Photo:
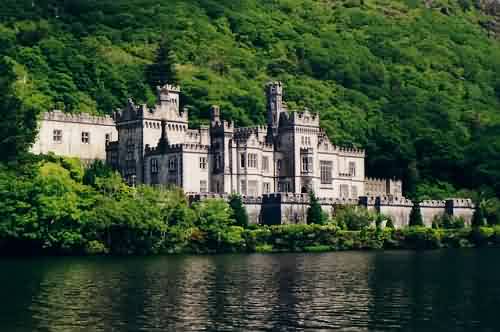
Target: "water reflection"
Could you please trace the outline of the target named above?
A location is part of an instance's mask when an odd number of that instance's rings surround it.
[[[0,261],[0,295],[3,300],[0,306],[0,325],[3,331],[235,331],[332,331],[493,331],[496,327],[496,311],[500,303],[500,268],[495,264],[498,250],[456,250],[427,252],[354,252],[319,254],[246,255],[138,258],[61,258],[29,260],[13,259]]]

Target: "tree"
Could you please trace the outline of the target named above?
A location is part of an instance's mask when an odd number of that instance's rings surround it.
[[[247,211],[244,206],[240,195],[234,194],[230,196],[229,204],[232,210],[233,219],[235,220],[235,225],[240,226],[245,228],[248,227],[248,221],[249,223]]]
[[[18,78],[16,72],[14,62],[5,58],[0,58],[0,97],[0,136],[0,151],[2,151],[0,158],[1,161],[18,161],[20,155],[24,154],[34,142],[37,134],[37,118],[39,111],[36,107],[25,102],[25,97],[29,96],[30,87],[23,81],[17,82]]]
[[[419,204],[415,202],[412,208],[409,219],[409,225],[410,227],[415,226],[424,226]]]
[[[307,223],[310,224],[318,224],[322,225],[326,223],[327,219],[327,217],[323,211],[319,202],[313,191],[311,190],[309,194],[310,201],[310,205],[308,210],[307,213]]]
[[[472,219],[471,224],[472,227],[477,228],[482,227],[486,225],[486,219],[484,215],[484,209],[483,205],[481,201],[479,201],[476,205]]]
[[[177,73],[175,67],[177,60],[176,56],[174,52],[171,48],[171,44],[169,40],[164,38],[160,43],[157,51],[155,61],[151,65],[147,66],[146,70],[146,74],[148,82],[154,90],[157,86],[162,86],[166,84],[178,84],[178,80]]]

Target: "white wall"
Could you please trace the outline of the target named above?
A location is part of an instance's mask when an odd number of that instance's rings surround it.
[[[45,154],[52,152],[59,156],[77,157],[90,160],[98,159],[102,160],[106,160],[105,141],[106,134],[110,134],[110,141],[116,140],[118,136],[113,120],[109,117],[95,117],[87,115],[68,115],[58,111],[46,113],[39,124],[39,132],[36,140],[30,151],[36,154]],[[54,134],[54,130],[61,130],[62,134],[62,138],[61,142],[55,142],[53,138]],[[82,142],[82,132],[89,132],[89,144]]]

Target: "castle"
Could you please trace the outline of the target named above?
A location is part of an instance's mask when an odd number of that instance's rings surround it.
[[[226,197],[230,193],[241,194],[253,223],[304,223],[308,204],[308,192],[312,190],[318,196],[325,211],[332,213],[339,204],[361,205],[390,215],[398,226],[407,225],[412,203],[402,196],[402,182],[394,179],[371,179],[365,177],[365,150],[341,147],[333,144],[321,128],[318,114],[305,110],[289,110],[283,99],[283,86],[281,82],[272,82],[266,85],[267,125],[241,128],[221,118],[219,106],[212,106],[210,110],[210,124],[196,129],[188,128],[188,111],[180,108],[180,88],[168,84],[157,88],[157,102],[155,106],[137,105],[131,100],[111,117],[95,117],[84,114],[70,115],[57,111],[46,113],[42,119],[39,136],[32,150],[35,154],[53,152],[60,155],[77,157],[89,161],[97,159],[105,160],[110,166],[119,171],[130,185],[142,184],[159,186],[174,185],[183,188],[192,200],[199,200],[208,197]],[[423,216],[427,224],[436,216],[443,213],[458,214],[470,221],[473,209],[470,200],[449,200],[451,202],[431,203],[431,211]]]

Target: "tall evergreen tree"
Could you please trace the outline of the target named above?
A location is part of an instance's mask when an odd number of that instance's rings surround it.
[[[165,38],[159,43],[159,45],[156,53],[156,57],[154,62],[146,68],[146,75],[148,82],[153,89],[158,86],[162,86],[166,84],[178,84],[178,78],[175,66],[177,62],[177,58],[174,51],[171,47],[171,43],[169,39]]]
[[[409,219],[409,226],[424,226],[420,208],[419,203],[415,202],[412,208]]]
[[[307,223],[310,224],[319,224],[321,225],[326,223],[327,219],[327,218],[324,212],[323,212],[318,200],[313,191],[311,190],[309,194],[310,202],[310,206],[307,212]]]
[[[476,202],[476,208],[473,215],[471,223],[472,227],[476,228],[481,227],[486,225],[484,213],[484,207],[481,201]]]
[[[241,196],[240,196],[236,194],[232,194],[229,201],[229,206],[231,207],[234,220],[235,220],[235,224],[238,226],[244,227],[244,228],[248,226],[249,221],[247,212],[244,206],[242,201]]]

